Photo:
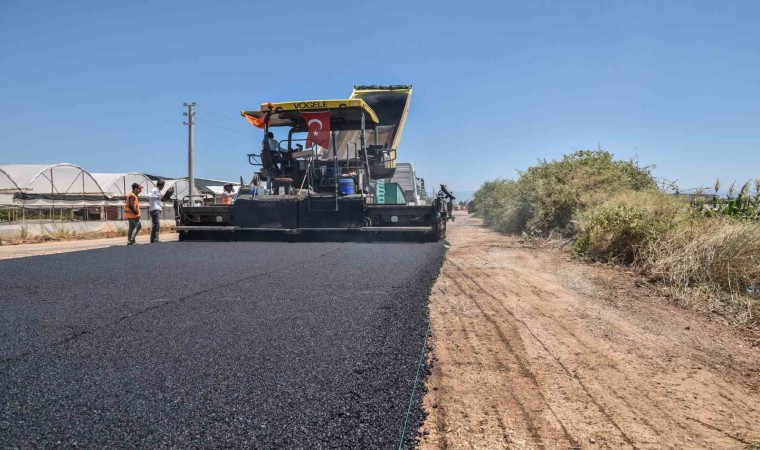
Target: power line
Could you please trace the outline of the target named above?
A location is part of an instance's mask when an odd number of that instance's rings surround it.
[[[255,134],[243,131],[243,129],[234,127],[225,122],[218,119],[213,116],[209,115],[203,115],[202,113],[201,118],[204,123],[213,126],[219,129],[229,133],[234,134],[240,137],[244,137],[247,139],[251,139],[255,138]]]
[[[204,111],[210,115],[236,127],[244,127],[247,129],[249,129],[242,120],[242,116],[240,121],[234,121],[222,114],[208,108],[204,107],[200,107],[202,111]]]
[[[249,135],[245,135],[245,134],[226,127],[222,125],[217,122],[208,121],[204,120],[206,118],[201,118],[201,123],[203,130],[212,130],[220,134],[224,134],[231,137],[238,139],[244,139],[248,141],[254,141],[254,136]]]
[[[248,127],[238,123],[237,124],[225,119],[211,113],[207,110],[202,109],[198,112],[201,114],[208,119],[209,119],[241,132],[253,131],[252,127]]]
[[[205,112],[219,119],[237,127],[247,127],[243,121],[242,123],[242,116],[240,121],[232,120],[228,117],[222,114],[204,107],[203,109]]]
[[[212,124],[207,123],[203,123],[201,128],[195,131],[200,131],[202,135],[208,133],[221,138],[225,138],[239,142],[245,142],[246,145],[253,145],[253,141],[252,141],[250,136],[244,136],[237,134],[229,132],[224,129],[217,128]]]

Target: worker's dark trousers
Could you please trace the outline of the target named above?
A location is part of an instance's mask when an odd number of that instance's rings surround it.
[[[151,210],[150,212],[151,222],[152,220],[150,243],[159,242],[160,218],[161,210]]]
[[[141,228],[140,218],[134,219],[128,219],[129,224],[128,237],[128,242],[134,243],[137,235]]]

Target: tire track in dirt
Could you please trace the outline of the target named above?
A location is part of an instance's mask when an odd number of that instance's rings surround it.
[[[633,441],[622,430],[619,425],[591,393],[586,385],[577,373],[570,371],[542,340],[538,338],[528,325],[522,320],[518,318],[489,290],[476,281],[474,277],[462,275],[476,285],[482,294],[490,297],[499,305],[516,321],[522,324],[525,328],[544,349],[560,366],[569,378],[576,380],[593,403],[599,408],[602,413],[621,433],[628,444],[634,446]],[[633,405],[629,398],[622,395],[611,385],[605,385],[603,389],[628,408],[630,415],[645,425],[657,436],[662,436],[663,432],[642,415],[636,413],[642,407]],[[660,415],[660,419],[688,434],[693,432],[672,417],[672,411],[661,405],[659,401],[651,397],[646,390],[636,390],[636,395],[643,395],[649,403],[648,407],[654,407]],[[563,324],[555,318],[543,313],[535,304],[531,304],[532,308],[541,316],[551,321],[575,340],[578,345],[591,352],[596,353],[596,357],[603,359],[608,359],[606,355],[597,352],[586,344]],[[743,444],[749,444],[749,442],[717,427],[684,415],[683,420],[691,420],[712,430],[718,431],[728,438]],[[557,299],[561,297],[555,293],[532,285],[530,290],[538,300],[543,300],[540,292]],[[617,368],[614,362],[610,360],[608,367],[612,369],[626,382],[631,385],[635,382],[624,373]],[[558,345],[565,346],[568,350],[572,349],[565,341],[554,336]],[[519,295],[515,290],[509,290],[513,295]],[[551,331],[547,330],[548,334],[552,335]]]
[[[588,346],[575,334],[567,327],[554,317],[546,314],[534,303],[530,305],[533,311],[542,317],[553,322],[553,324],[562,329],[564,333],[572,337],[577,344],[587,350],[595,353],[595,357],[608,360],[608,367],[614,370],[629,386],[637,383],[619,369],[613,360]],[[648,403],[647,407],[654,407],[660,415],[659,419],[666,422],[671,426],[678,428],[686,434],[694,432],[686,427],[680,422],[674,419],[672,410],[661,404],[659,400],[655,399],[645,390],[635,390],[635,396],[644,396]],[[642,409],[640,405],[634,405],[629,397],[623,395],[610,384],[603,388],[628,408],[632,416],[645,425],[657,436],[662,436],[662,430],[649,421],[644,415],[636,414],[636,412]],[[500,305],[509,314],[516,320],[525,326],[529,333],[533,334],[532,330],[510,310],[496,297],[473,277],[468,277],[481,291],[484,295],[488,295]],[[748,444],[745,440],[717,427],[684,415],[682,420],[691,420],[713,430],[719,431],[727,437],[739,443]],[[539,300],[543,300],[542,293],[559,301],[560,296],[556,293],[533,285],[529,291]],[[583,383],[577,373],[571,373],[561,362],[557,356],[550,352],[545,344],[541,342],[544,348],[562,367],[569,377],[576,379],[582,384]],[[571,346],[567,345],[566,341],[555,336],[558,345],[562,345],[571,350]],[[509,289],[507,290],[514,295],[519,295],[516,291]],[[528,314],[528,313],[517,304],[517,308]],[[755,411],[754,408],[744,405],[751,411]],[[584,384],[583,389],[588,393],[588,389]]]
[[[535,304],[531,304],[533,311],[563,330],[564,334],[570,335],[578,345],[591,352],[595,352],[595,357],[608,360],[608,367],[630,385],[637,383],[618,368],[615,362],[603,354],[586,345],[582,340],[567,327],[554,317],[544,313]],[[672,417],[673,411],[662,404],[659,400],[655,399],[645,390],[636,390],[636,395],[645,397],[650,407],[654,407],[660,415],[660,419],[688,434],[693,432]],[[605,390],[627,407],[632,414],[658,436],[662,436],[663,432],[642,415],[634,414],[642,408],[638,405],[633,405],[630,399],[622,395],[613,386],[605,386]],[[707,428],[720,432],[727,437],[742,444],[749,444],[749,442],[715,426],[684,415],[682,420],[690,420],[700,424]],[[556,299],[560,299],[560,295],[533,285],[530,290],[538,300],[543,300],[542,293]],[[575,378],[582,383],[577,373],[571,373],[552,352],[548,351],[545,344],[536,338],[553,358],[560,364],[569,377]],[[480,288],[482,293],[489,296],[495,301],[500,302],[492,293],[470,276],[471,281]],[[516,320],[524,325],[527,331],[532,334],[532,330],[521,320],[515,317],[513,313],[504,304],[500,303],[504,310]],[[554,336],[558,344],[564,346],[569,350],[573,349],[566,342],[558,337]],[[748,410],[755,412],[754,408],[744,405]],[[525,310],[518,305],[517,308],[528,314]],[[513,294],[517,295],[517,291],[509,290]],[[589,390],[583,385],[585,391]]]
[[[476,356],[481,366],[486,367],[486,362],[482,359],[475,343],[483,340],[483,333],[478,333],[478,328],[467,326],[460,315],[456,320],[460,326],[459,330],[462,335],[465,336],[470,348],[471,354]],[[525,404],[517,397],[513,391],[509,391],[510,397],[514,403],[518,405],[524,424],[529,431],[534,442],[537,445],[542,447],[541,438],[536,429],[532,419]],[[499,352],[490,347],[485,349],[489,354],[497,370],[508,373],[512,371],[510,364],[499,357]],[[496,419],[500,430],[505,436],[508,432],[506,426],[498,412],[494,407],[496,414]],[[472,296],[466,291],[462,289],[456,280],[452,280],[458,289],[459,298],[464,297],[473,302]],[[454,307],[463,315],[466,313],[461,302],[458,308]],[[482,309],[478,311],[482,313]]]
[[[422,439],[422,448],[474,448],[621,448],[735,448],[760,442],[760,413],[755,409],[760,393],[749,374],[755,372],[760,349],[733,348],[730,357],[720,347],[738,336],[649,294],[643,297],[633,281],[614,269],[580,264],[551,249],[522,248],[515,240],[480,228],[475,220],[465,217],[448,230],[451,247],[437,284],[447,289],[433,290],[430,308],[434,365],[428,384],[438,408],[447,411],[447,426]],[[695,347],[686,325],[710,331],[710,340],[700,339]],[[422,430],[436,425],[436,414],[431,414]],[[472,352],[473,359],[462,358],[461,352]],[[485,427],[476,426],[481,413]]]
[[[465,347],[463,351],[452,353],[443,348],[440,353],[441,357],[449,361],[449,366],[453,369],[472,366],[471,355],[476,354],[476,349],[468,333],[470,327],[465,324],[463,318],[465,311],[460,307],[454,307],[454,301],[447,305],[454,309],[443,314],[447,317],[448,325],[444,331],[449,332],[456,329],[456,335],[465,337],[453,346],[456,348]],[[431,404],[434,411],[432,415],[435,419],[435,430],[438,437],[438,447],[442,449],[448,449],[448,433],[449,419],[447,415],[447,406],[439,405],[437,400],[441,393],[438,388],[434,388],[428,395],[428,400]],[[437,284],[433,289],[433,295],[440,295],[446,298],[456,298],[456,293],[449,290],[448,286]],[[430,378],[440,378],[439,384],[446,384],[442,381],[446,375],[440,371],[434,371]],[[434,362],[437,358],[429,357],[429,365],[434,367]],[[431,332],[431,341],[435,339],[435,332]],[[440,389],[445,390],[446,386]]]
[[[479,289],[481,293],[490,297],[514,320],[522,325],[528,332],[557,363],[571,380],[575,380],[599,410],[620,433],[626,443],[633,446],[633,442],[598,399],[592,395],[588,388],[577,372],[571,372],[556,354],[550,350],[549,346],[536,335],[526,322],[520,319],[503,303],[473,277],[463,274],[469,281]],[[582,348],[591,352],[595,352],[564,325],[554,318],[542,313],[535,305],[533,309],[541,316],[552,321],[576,342]],[[618,400],[625,404],[632,413],[637,409],[611,387],[606,387]],[[661,435],[661,431],[649,422],[645,417],[638,418],[657,435]],[[559,344],[571,350],[571,347],[555,336],[549,330],[548,334],[552,335]],[[535,291],[543,292],[535,286],[530,289],[536,297],[540,297]],[[615,370],[627,381],[632,381],[620,371]],[[614,363],[610,362],[610,368],[616,369]],[[518,305],[518,309],[523,309]]]
[[[520,358],[509,339],[498,325],[469,292],[458,280],[452,279],[453,283],[459,288],[460,292],[464,295],[477,307],[483,318],[489,322],[499,337],[499,339],[509,353],[510,359],[514,359],[520,369],[522,375],[528,379],[538,390],[539,387],[535,377]],[[525,403],[516,394],[513,390],[509,390],[508,394],[519,409],[528,431],[535,444],[542,448],[544,446],[538,433],[536,421],[528,411]],[[509,370],[508,365],[498,357],[494,351],[494,358],[501,369]],[[541,397],[540,402],[548,407],[545,400]],[[572,444],[572,438],[567,434],[568,441]]]

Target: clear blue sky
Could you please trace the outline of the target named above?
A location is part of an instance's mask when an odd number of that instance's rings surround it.
[[[496,1],[270,2],[36,2],[0,0],[0,163],[73,162],[93,171],[136,171],[172,175],[186,172],[186,127],[182,127],[182,102],[197,101],[196,176],[230,179],[253,172],[244,155],[258,148],[262,133],[240,118],[239,110],[256,108],[261,102],[346,97],[354,84],[411,83],[416,91],[398,159],[413,162],[429,184],[446,182],[456,191],[473,191],[486,179],[511,176],[542,158],[553,159],[571,151],[601,146],[626,159],[637,155],[643,164],[657,164],[656,175],[677,181],[684,188],[711,184],[716,177],[743,182],[760,174],[760,2],[697,1],[503,2]]]

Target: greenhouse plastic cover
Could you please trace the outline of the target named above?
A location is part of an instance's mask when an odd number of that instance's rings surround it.
[[[102,204],[104,193],[99,184],[88,171],[76,165],[67,163],[48,165],[0,165],[0,204],[12,205],[17,203],[19,194],[39,203],[39,201],[58,202],[62,201],[80,204]]]

